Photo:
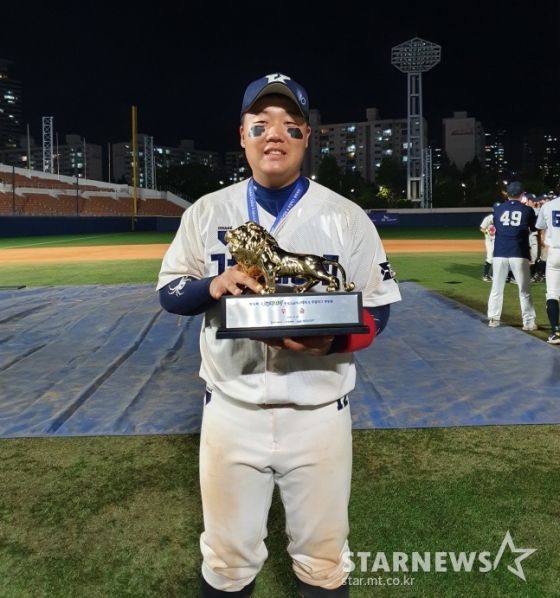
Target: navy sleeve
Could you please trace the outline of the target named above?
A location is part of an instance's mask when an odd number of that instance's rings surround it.
[[[196,279],[191,277],[183,277],[173,281],[159,290],[159,298],[161,307],[169,312],[181,315],[190,316],[197,315],[204,312],[217,302],[210,294],[209,287],[213,278]]]
[[[374,307],[364,307],[372,316],[375,322],[376,326],[376,337],[380,334],[386,326],[389,319],[390,313],[390,304]]]

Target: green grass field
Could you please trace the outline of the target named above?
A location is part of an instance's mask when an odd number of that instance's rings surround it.
[[[367,430],[354,432],[354,461],[350,543],[354,552],[371,553],[367,570],[352,572],[353,579],[378,585],[352,585],[353,598],[371,596],[443,598],[560,598],[560,426],[517,426],[403,430]],[[198,481],[198,435],[175,436],[14,439],[0,439],[0,598],[169,598],[198,596],[199,538],[202,522]],[[490,285],[480,281],[484,253],[476,254],[396,254],[390,258],[399,280],[412,280],[484,313]],[[0,264],[0,286],[22,283],[31,286],[83,284],[155,283],[160,260],[149,260],[24,267]],[[454,572],[448,557],[446,571],[415,572],[370,571],[377,552],[384,552],[390,562],[393,552],[431,552],[478,553],[489,551],[494,559],[508,530],[516,548],[537,548],[536,552],[522,562],[526,582],[510,572],[520,554],[506,549],[497,568],[483,573],[478,570]],[[276,495],[269,518],[269,558],[258,578],[254,598],[291,598],[296,596],[286,545],[282,507]],[[516,286],[506,285],[504,321],[521,326]],[[138,243],[140,233],[87,240],[90,244]],[[544,285],[536,284],[532,287],[540,325],[545,326]],[[145,242],[169,243],[172,235],[149,235]],[[85,243],[86,239],[48,238],[53,244]],[[4,239],[0,247],[13,247],[14,240]],[[518,367],[513,349],[511,367]],[[529,356],[520,356],[524,365]]]

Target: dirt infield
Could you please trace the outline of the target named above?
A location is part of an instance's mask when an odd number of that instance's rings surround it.
[[[162,259],[168,247],[165,243],[151,245],[129,245],[107,246],[39,248],[0,249],[0,258],[4,264],[13,263],[66,262],[153,259]],[[386,251],[389,255],[397,253],[468,252],[484,252],[484,244],[478,240],[385,240],[383,243]]]

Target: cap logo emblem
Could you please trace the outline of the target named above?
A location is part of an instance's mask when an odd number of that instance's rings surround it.
[[[275,73],[273,74],[267,75],[266,78],[268,79],[268,83],[276,83],[274,82],[284,83],[291,78],[280,73]]]

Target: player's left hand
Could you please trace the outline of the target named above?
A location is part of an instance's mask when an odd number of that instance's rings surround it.
[[[306,336],[293,338],[286,337],[272,338],[261,338],[257,339],[271,347],[280,350],[288,350],[308,353],[319,356],[327,354],[331,347],[335,336]]]

